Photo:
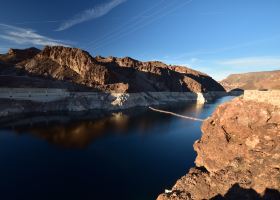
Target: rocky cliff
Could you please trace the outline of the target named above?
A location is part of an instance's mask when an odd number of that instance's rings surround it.
[[[3,55],[0,54],[0,61],[7,64],[16,64],[21,62],[26,61],[34,57],[39,53],[40,53],[40,50],[36,48],[32,47],[33,48],[23,49],[24,50],[18,49],[9,49],[8,53]]]
[[[26,58],[24,61],[21,57],[14,62],[8,62],[16,65],[16,70],[20,70],[29,76],[39,77],[48,80],[52,79],[75,84],[100,91],[119,92],[131,93],[138,92],[197,92],[220,91],[224,91],[223,87],[209,76],[205,74],[185,67],[175,66],[170,66],[160,62],[142,62],[128,57],[120,58],[110,57],[106,58],[99,56],[93,57],[87,52],[80,49],[63,47],[45,47],[41,52],[33,48],[25,50],[17,51],[21,53],[26,51]],[[10,50],[8,54],[0,56],[0,60],[3,64],[8,63],[6,57],[16,57],[14,51],[16,50]],[[1,67],[2,75],[8,72],[3,72],[4,67]],[[9,75],[20,74],[10,72]]]
[[[204,121],[202,128],[203,135],[200,140],[195,142],[194,148],[197,153],[197,157],[195,161],[196,167],[190,169],[189,173],[178,180],[174,187],[169,191],[159,196],[157,200],[209,199],[280,199],[280,107],[271,104],[244,99],[241,97],[219,106],[211,117]]]
[[[265,89],[280,89],[280,70],[276,70],[278,71],[255,72],[240,74],[233,74],[229,76],[225,79],[220,82],[224,87],[228,91],[236,89],[250,90]]]

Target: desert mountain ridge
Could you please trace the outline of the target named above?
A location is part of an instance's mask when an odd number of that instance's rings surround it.
[[[158,61],[142,62],[129,57],[120,58],[114,57],[103,57],[99,56],[93,57],[87,52],[77,48],[73,48],[58,46],[47,46],[42,50],[34,48],[22,49],[11,49],[5,54],[0,55],[0,74],[1,76],[0,87],[53,87],[77,89],[90,89],[98,91],[119,92],[129,93],[138,92],[197,92],[224,91],[224,88],[216,81],[206,74],[186,67],[168,65]]]
[[[274,71],[270,71],[252,72],[240,74],[234,74],[230,75],[225,79],[220,82],[227,91],[237,89],[249,90],[270,89],[280,89],[280,70],[276,70]]]

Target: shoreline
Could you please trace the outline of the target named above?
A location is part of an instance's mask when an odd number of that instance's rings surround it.
[[[219,91],[204,93],[180,92],[151,92],[129,93],[108,93],[86,92],[72,92],[62,89],[41,89],[35,88],[31,89],[15,88],[0,88],[0,118],[7,117],[20,114],[37,113],[62,112],[83,112],[99,110],[112,111],[124,110],[137,107],[147,107],[152,106],[167,105],[175,103],[185,103],[189,102],[203,104],[206,102],[211,101],[224,96],[228,96],[229,94],[225,92],[219,92]]]

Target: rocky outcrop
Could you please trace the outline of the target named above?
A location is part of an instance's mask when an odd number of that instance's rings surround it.
[[[169,191],[159,196],[157,200],[165,200],[170,199],[174,200],[193,199],[280,199],[280,107],[271,104],[249,100],[245,100],[241,97],[219,106],[211,117],[204,121],[202,128],[203,135],[200,140],[195,142],[194,148],[197,153],[197,157],[195,161],[196,167],[190,169],[189,173],[177,181],[174,187]]]
[[[0,62],[2,62],[8,64],[16,64],[21,62],[26,61],[34,57],[39,53],[40,53],[40,50],[36,48],[32,47],[31,48],[20,50],[22,49],[9,49],[8,53],[3,55],[0,55]]]
[[[265,89],[280,89],[280,70],[276,70],[278,71],[255,72],[240,74],[233,74],[229,76],[225,79],[220,82],[227,91],[230,91],[236,89],[250,90]]]
[[[80,85],[100,91],[129,93],[142,92],[195,92],[224,91],[223,87],[209,76],[205,74],[188,68],[177,66],[170,66],[160,62],[142,62],[128,57],[122,58],[118,58],[112,57],[104,58],[100,56],[93,57],[87,52],[80,49],[56,46],[54,47],[45,47],[39,54],[36,50],[32,56],[27,56],[26,60],[14,63],[18,69],[24,70],[29,76],[35,76],[47,79],[52,79]],[[14,50],[7,54],[14,54]],[[33,50],[22,50],[22,52]],[[32,53],[25,53],[28,55]]]
[[[203,73],[190,69],[186,67],[176,66],[170,66],[158,61],[144,62],[138,61],[128,57],[122,58],[116,58],[112,57],[108,58],[96,57],[96,60],[114,71],[117,76],[118,82],[123,82],[128,83],[132,91],[163,91],[186,92],[197,92],[220,91],[224,91],[224,88],[220,85],[213,79],[207,75]]]
[[[47,88],[61,88],[65,89],[82,91],[89,90],[94,90],[81,85],[74,82],[67,81],[67,78],[71,80],[75,80],[75,75],[65,67],[59,72],[66,78],[65,80],[61,80],[55,77],[59,76],[57,69],[57,64],[54,62],[50,62],[41,68],[35,69],[28,71],[25,67],[29,62],[33,63],[36,55],[42,51],[35,48],[22,49],[24,50],[16,49],[10,49],[7,54],[0,54],[0,88]],[[47,71],[53,72],[53,76],[47,76]],[[41,71],[41,73],[36,73],[37,71]]]

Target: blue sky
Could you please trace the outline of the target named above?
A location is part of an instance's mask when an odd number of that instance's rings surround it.
[[[220,80],[232,73],[239,73],[253,71],[273,70],[280,69],[280,0],[274,0],[148,0],[82,0],[78,1],[60,0],[14,0],[4,1],[0,0],[0,53],[6,52],[8,48],[23,48],[33,46],[41,48],[45,45],[62,45],[82,48],[88,51],[93,55],[114,56],[122,57],[129,56],[141,60],[159,60],[171,64],[185,65],[209,74],[215,79]]]

